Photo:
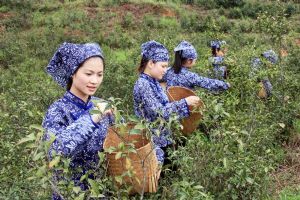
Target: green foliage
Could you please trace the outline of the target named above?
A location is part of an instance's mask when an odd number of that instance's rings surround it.
[[[211,68],[207,58],[211,55],[206,43],[213,39],[227,40],[229,50],[226,56],[226,63],[230,71],[229,79],[231,90],[216,94],[201,89],[197,92],[205,104],[204,118],[198,130],[190,137],[186,138],[186,145],[172,152],[173,164],[179,166],[177,171],[165,171],[166,176],[160,179],[159,191],[155,194],[128,196],[128,188],[123,188],[118,191],[114,187],[110,178],[98,171],[98,176],[95,181],[86,179],[91,186],[89,191],[84,192],[70,183],[62,182],[60,186],[70,198],[85,199],[92,196],[107,195],[116,199],[256,199],[270,198],[274,199],[271,193],[272,184],[270,175],[284,159],[284,154],[281,146],[282,142],[289,139],[291,129],[298,130],[299,126],[300,101],[299,97],[300,85],[299,57],[300,51],[294,40],[298,31],[299,5],[293,2],[233,1],[191,0],[163,1],[130,1],[126,0],[84,1],[19,1],[3,0],[0,9],[0,102],[0,164],[0,199],[48,199],[51,194],[51,174],[55,166],[65,168],[69,160],[57,157],[51,164],[47,159],[46,146],[39,141],[42,131],[35,124],[41,124],[45,111],[50,104],[61,96],[64,92],[45,72],[45,67],[58,46],[64,41],[77,42],[99,42],[104,50],[106,66],[104,76],[104,81],[96,95],[104,99],[111,97],[122,98],[118,108],[128,114],[133,114],[132,97],[133,85],[138,76],[136,71],[140,58],[140,45],[147,40],[154,39],[166,45],[172,58],[172,50],[179,41],[184,39],[190,41],[197,49],[199,56],[194,71],[210,76]],[[266,65],[260,73],[250,77],[250,59],[271,48],[278,54],[281,48],[288,49],[288,56],[279,58],[279,63],[271,67]],[[268,99],[262,100],[257,97],[258,85],[256,81],[261,76],[268,76],[273,86],[273,95]],[[298,191],[283,190],[280,199],[297,199]],[[178,123],[173,121],[165,125],[175,129],[174,134],[176,140],[181,139]],[[175,16],[165,16],[160,8],[163,4],[164,8],[178,11]],[[137,135],[143,123],[131,131]],[[142,4],[145,12],[138,12]],[[124,4],[130,9],[124,11]],[[65,171],[67,177],[71,172]],[[24,142],[17,146],[18,141]],[[156,123],[166,123],[161,120]],[[104,155],[100,153],[101,160]]]
[[[247,20],[243,20],[239,22],[237,26],[238,26],[240,32],[247,33],[251,32],[255,29],[255,25],[250,21],[250,22]]]
[[[280,198],[278,199],[283,200],[296,200],[300,198],[300,193],[299,189],[295,191],[295,189],[285,188],[287,189],[284,189],[280,194]]]
[[[236,7],[240,7],[244,4],[244,0],[217,0],[217,4],[220,6],[221,6],[225,8]]]
[[[243,15],[241,9],[239,8],[233,8],[229,10],[228,17],[233,19],[237,19],[242,18]]]
[[[267,13],[269,12],[261,13],[258,17],[258,23],[257,21],[258,30],[267,34],[271,37],[270,39],[277,43],[281,41],[284,34],[287,34],[289,31],[289,24],[287,20],[284,15],[283,11],[282,10],[278,10],[280,11],[277,11],[275,17],[273,14],[275,13]]]
[[[9,10],[9,8],[5,6],[1,6],[0,8],[0,12],[8,12]]]
[[[33,132],[18,142],[18,145],[26,144],[25,148],[30,154],[29,160],[31,167],[29,171],[30,177],[27,177],[28,181],[33,181],[40,188],[39,192],[35,198],[42,199],[51,196],[52,190],[65,199],[82,199],[82,197],[104,197],[109,194],[109,191],[112,190],[112,181],[105,176],[106,168],[104,157],[105,157],[104,152],[99,152],[99,162],[98,166],[94,166],[94,170],[91,170],[82,175],[80,179],[83,182],[88,182],[90,187],[89,191],[83,191],[79,186],[75,186],[73,182],[68,180],[72,180],[72,174],[77,171],[83,171],[79,168],[73,169],[69,167],[71,159],[56,155],[52,152],[50,161],[48,152],[52,143],[56,139],[53,134],[48,141],[43,141],[44,129],[38,125],[31,126],[31,127]],[[94,179],[87,178],[92,174]],[[53,176],[54,173],[58,175],[54,179]]]
[[[158,28],[166,28],[171,27],[175,30],[173,31],[177,31],[179,26],[179,25],[176,19],[175,18],[167,17],[164,17],[160,18],[158,26]]]
[[[205,189],[200,185],[198,185],[193,182],[189,182],[185,180],[179,181],[179,180],[175,182],[174,183],[172,186],[173,194],[175,194],[173,198],[184,200],[185,199],[204,199],[209,200],[214,198],[211,195],[207,194],[203,191]],[[172,198],[171,196],[170,198]]]
[[[299,9],[297,9],[296,5],[292,4],[288,4],[286,7],[285,12],[284,10],[286,17],[290,17],[297,12],[299,12]]]
[[[269,3],[262,3],[258,1],[250,1],[246,3],[241,7],[241,11],[243,15],[251,18],[256,18],[260,12],[267,12],[272,13],[277,12],[277,10],[283,9],[286,17],[290,17],[296,13],[299,12],[299,6],[298,6],[295,4],[283,4],[279,2]]]
[[[207,7],[205,8],[211,9],[223,7],[225,8],[236,7],[242,6],[244,4],[244,0],[214,0],[216,1],[211,0],[207,1],[203,0],[180,0],[184,3],[189,4],[195,4],[197,5]]]
[[[134,17],[132,13],[131,12],[127,12],[122,21],[122,27],[125,28],[129,28],[133,26],[134,24]]]

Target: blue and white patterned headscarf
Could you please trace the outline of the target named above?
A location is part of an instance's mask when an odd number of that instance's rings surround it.
[[[221,48],[221,46],[226,44],[226,41],[221,40],[223,41],[218,40],[214,40],[210,42],[211,49],[212,48]]]
[[[178,51],[182,51],[182,58],[191,59],[197,59],[198,56],[196,50],[193,45],[192,45],[188,42],[183,40],[183,42],[182,40],[174,50],[174,52]]]
[[[142,44],[141,47],[141,55],[146,58],[146,59],[155,61],[156,62],[167,62],[169,61],[169,57],[168,50],[161,44],[153,40]]]
[[[79,66],[87,59],[91,57],[98,56],[104,59],[103,53],[99,44],[95,43],[77,44],[64,42],[57,50],[47,66],[47,73],[51,75],[56,82],[65,89],[70,78],[74,73]]]
[[[267,50],[269,51],[264,51],[266,52],[262,53],[262,56],[266,58],[268,60],[273,64],[276,64],[278,60],[278,57],[276,53],[272,50]]]
[[[258,69],[262,64],[261,60],[257,57],[256,57],[252,59],[251,62],[251,66],[256,69]]]

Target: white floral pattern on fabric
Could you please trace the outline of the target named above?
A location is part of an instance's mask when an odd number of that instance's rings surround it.
[[[263,63],[261,61],[258,57],[256,57],[252,59],[251,62],[251,66],[253,71],[258,71],[261,67]]]
[[[188,42],[184,40],[183,41],[182,40],[174,50],[174,52],[178,51],[182,51],[182,58],[189,59],[197,59],[198,55],[196,51],[196,50],[193,45],[192,45]]]
[[[107,132],[109,126],[113,124],[114,119],[110,116],[105,116],[99,123],[95,124],[92,120],[89,111],[94,107],[90,97],[87,103],[86,103],[68,91],[67,91],[62,98],[53,103],[49,108],[46,114],[42,124],[46,131],[44,138],[46,140],[50,139],[50,134],[54,134],[56,138],[49,150],[49,156],[51,160],[54,151],[60,155],[71,158],[70,167],[73,168],[81,167],[81,172],[74,173],[72,178],[76,185],[80,185],[82,189],[87,189],[87,185],[79,181],[81,176],[91,169],[95,169],[99,160],[98,155],[98,151],[103,151],[103,145]],[[54,177],[58,177],[59,175],[55,173]]]
[[[269,50],[262,53],[263,58],[264,57],[273,64],[276,64],[278,60],[278,56],[273,50]]]
[[[195,87],[199,87],[212,91],[216,91],[227,90],[229,87],[227,83],[226,82],[215,79],[206,78],[188,70],[186,67],[182,67],[180,72],[177,75],[172,68],[169,69],[165,75],[163,79],[167,82],[167,87],[174,86],[180,86],[185,87],[191,89],[195,89]]]
[[[218,40],[214,40],[210,42],[211,49],[212,48],[221,48],[221,46],[226,44],[226,41],[221,40],[223,41]]]
[[[217,57],[210,57],[209,60],[211,63],[213,67],[214,74],[214,78],[215,77],[219,79],[221,79],[225,78],[226,74],[227,68],[226,66],[222,66],[222,65],[224,61],[224,57],[220,56],[215,56]]]
[[[142,44],[141,47],[141,55],[146,58],[146,59],[155,61],[156,62],[167,62],[169,61],[169,57],[168,50],[161,44],[153,40]]]
[[[268,98],[269,97],[272,95],[272,91],[273,87],[271,83],[268,78],[266,78],[262,80],[263,86],[266,92]]]
[[[77,44],[69,43],[65,42],[59,47],[50,61],[47,67],[47,73],[51,75],[54,80],[61,86],[64,88],[66,87],[69,80],[69,79],[80,65],[82,63],[87,59],[94,56],[98,56],[104,59],[103,54],[103,53],[99,45],[96,43]]]
[[[139,118],[143,118],[150,122],[154,122],[156,120],[160,117],[165,120],[169,119],[171,115],[175,114],[180,119],[189,116],[189,110],[185,98],[179,101],[173,102],[169,102],[168,98],[159,84],[157,80],[143,73],[139,77],[134,86],[133,94],[134,98],[134,109],[135,113]],[[165,147],[170,144],[171,144],[171,140],[169,138],[171,134],[170,130],[163,126],[161,126],[152,131],[153,137],[153,141],[156,146],[156,153],[158,160],[162,163],[164,159],[164,155],[162,150],[159,150],[160,147]],[[160,132],[159,136],[155,135],[157,130]]]
[[[251,60],[251,65],[250,76],[252,76],[259,72],[262,68],[263,69],[264,64],[261,60],[260,58],[256,57]],[[266,58],[271,64],[276,64],[278,61],[278,57],[276,53],[272,50],[269,50],[262,53],[262,56]],[[272,93],[273,87],[271,83],[267,77],[263,77],[265,78],[261,78],[260,80],[263,84],[263,86],[266,92],[268,98],[269,97],[273,94]]]

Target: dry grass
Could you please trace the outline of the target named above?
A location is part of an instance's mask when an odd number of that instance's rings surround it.
[[[300,184],[300,134],[298,133],[294,133],[289,142],[289,143],[284,146],[285,149],[287,153],[286,155],[286,159],[272,175],[275,181],[275,191],[276,195],[280,195],[278,194],[285,188],[290,188],[295,189],[299,188]]]

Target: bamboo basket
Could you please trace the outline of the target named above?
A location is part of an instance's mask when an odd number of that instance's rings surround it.
[[[130,135],[129,132],[136,125],[132,124],[128,124],[123,134],[120,133],[120,129],[113,127],[109,128],[108,133],[104,142],[104,149],[108,149],[110,147],[117,147],[122,142],[126,144],[133,143],[135,149],[138,153],[128,152],[124,152],[122,157],[116,160],[116,154],[119,152],[114,152],[110,154],[106,153],[107,158],[108,162],[108,174],[114,177],[120,176],[129,171],[129,170],[133,172],[131,177],[125,175],[122,179],[122,185],[132,186],[132,189],[130,190],[130,194],[147,192],[151,193],[155,193],[158,188],[158,182],[160,175],[160,169],[154,148],[150,140],[146,139],[145,133],[139,134]],[[118,181],[117,186],[122,186]]]
[[[261,99],[265,99],[271,96],[272,87],[271,83],[267,80],[261,80],[263,81],[259,82],[259,86],[260,90],[259,89],[258,95]]]
[[[260,89],[258,93],[258,96],[263,99],[266,98],[267,98],[267,93],[264,86],[262,82],[260,82],[259,85]]]
[[[200,100],[200,102],[199,104],[196,108],[192,106],[189,106],[190,116],[181,120],[181,125],[183,126],[182,133],[187,136],[188,135],[189,135],[195,130],[196,130],[200,122],[203,117],[202,112],[201,114],[200,109],[204,107],[204,103]],[[167,89],[167,95],[169,99],[171,102],[176,101],[178,101],[184,98],[191,96],[196,96],[196,94],[191,90],[187,88],[178,86],[172,86]]]

